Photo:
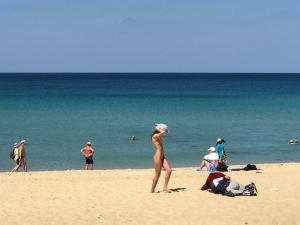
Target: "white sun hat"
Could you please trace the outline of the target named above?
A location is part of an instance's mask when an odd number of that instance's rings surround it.
[[[169,131],[168,126],[166,124],[162,123],[157,123],[159,124],[155,124],[155,128],[158,128],[167,132],[168,134]]]

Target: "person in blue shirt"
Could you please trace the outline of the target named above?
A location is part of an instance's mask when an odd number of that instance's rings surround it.
[[[216,152],[219,156],[219,162],[225,162],[226,158],[226,155],[224,147],[225,140],[221,138],[218,138],[216,141]]]

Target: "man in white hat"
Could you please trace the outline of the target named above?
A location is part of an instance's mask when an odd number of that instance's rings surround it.
[[[90,143],[89,141],[87,142],[85,147],[81,149],[81,153],[85,156],[86,164],[85,169],[88,170],[93,170],[93,159],[94,149],[92,147],[91,141]]]
[[[203,157],[203,161],[200,164],[200,170],[204,167],[205,167],[210,171],[215,171],[218,165],[219,157],[217,153],[216,154],[216,149],[215,147],[211,147],[208,149],[209,153]]]
[[[172,170],[166,158],[165,159],[162,137],[168,133],[168,126],[165,124],[155,124],[155,130],[152,135],[151,137],[152,143],[154,147],[155,153],[153,157],[155,173],[152,184],[150,193],[154,193],[155,192],[155,188],[161,174],[161,169],[164,168],[166,172],[165,180],[164,185],[163,191],[169,193],[172,191],[168,189],[168,184],[172,171]]]

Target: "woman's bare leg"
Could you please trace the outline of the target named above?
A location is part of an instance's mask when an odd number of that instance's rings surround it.
[[[166,171],[165,180],[163,191],[166,192],[171,192],[168,188],[168,184],[172,171],[172,170],[167,160],[165,158],[163,161],[163,167],[165,170]]]
[[[153,193],[155,192],[155,188],[159,179],[161,172],[162,165],[161,160],[153,159],[154,161],[155,176],[154,176],[152,184],[151,191],[149,192]]]

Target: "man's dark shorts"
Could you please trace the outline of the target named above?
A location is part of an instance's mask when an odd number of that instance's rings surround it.
[[[89,156],[91,157],[85,157],[86,161],[86,164],[93,164],[93,156]]]

